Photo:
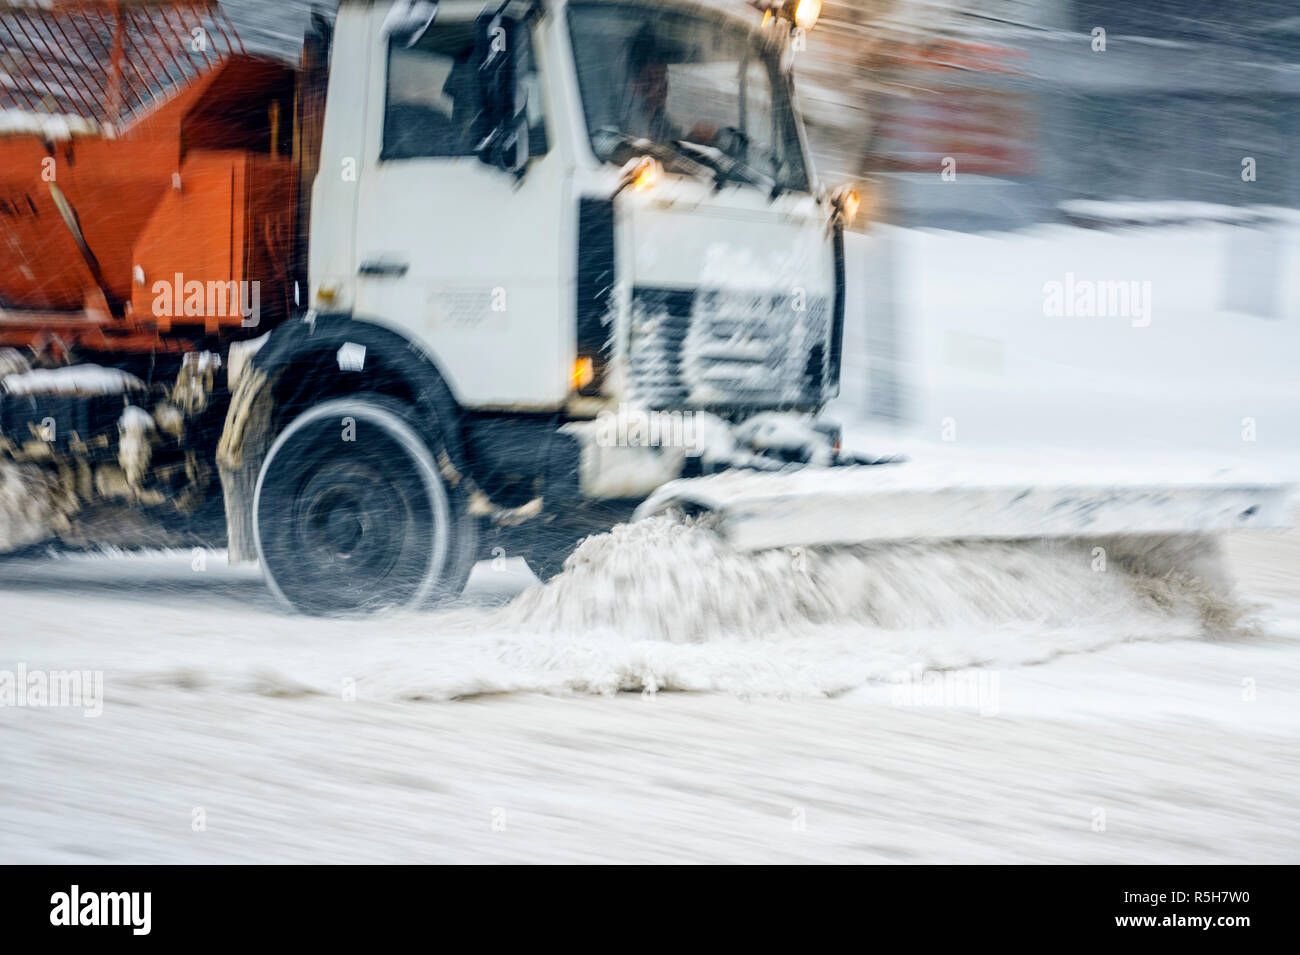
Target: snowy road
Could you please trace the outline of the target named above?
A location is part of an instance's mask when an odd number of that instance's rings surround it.
[[[474,608],[403,620],[327,623],[279,616],[253,572],[191,568],[188,557],[8,564],[0,575],[0,667],[99,668],[105,670],[104,713],[90,719],[74,708],[0,708],[0,861],[393,861],[1294,862],[1300,859],[1300,536],[1263,535],[1231,541],[1230,558],[1245,591],[1272,603],[1255,634],[1220,640],[1166,639],[1085,644],[1023,657],[1044,662],[949,671],[985,694],[958,706],[927,705],[888,682],[871,681],[833,698],[750,696],[722,693],[488,694],[448,703],[417,697],[452,678],[434,662],[470,622],[502,619],[488,608],[528,581],[516,566],[480,565],[473,586]],[[748,647],[772,665],[726,670],[733,680],[782,678],[783,644]],[[539,663],[511,658],[519,644],[501,640],[488,653],[505,671]],[[607,664],[594,643],[583,660],[563,663],[598,675]],[[658,664],[718,675],[705,658],[679,658]],[[342,674],[367,666],[351,685]]]

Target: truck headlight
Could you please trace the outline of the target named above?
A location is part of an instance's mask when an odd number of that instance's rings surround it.
[[[795,0],[792,15],[792,20],[797,27],[805,31],[811,30],[818,20],[822,7],[822,0]]]
[[[646,191],[654,187],[662,178],[662,168],[659,162],[651,157],[643,157],[638,160],[631,172],[631,186],[634,191]]]
[[[792,27],[807,31],[817,23],[823,4],[823,0],[749,0],[749,4],[763,13],[762,26],[767,27],[775,18],[784,20],[790,23]]]
[[[651,156],[641,156],[630,160],[623,166],[621,172],[620,183],[613,195],[617,195],[630,186],[634,192],[644,192],[651,189],[660,182],[663,177],[663,170],[661,164]]]

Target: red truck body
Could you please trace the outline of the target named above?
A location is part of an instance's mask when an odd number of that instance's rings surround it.
[[[123,0],[116,3],[59,2],[49,8],[0,6],[0,60],[20,82],[0,88],[0,233],[6,253],[0,260],[0,346],[69,351],[184,351],[197,341],[279,321],[292,308],[303,157],[296,70],[286,64],[246,54],[215,3]],[[227,291],[257,287],[259,313],[251,317]]]

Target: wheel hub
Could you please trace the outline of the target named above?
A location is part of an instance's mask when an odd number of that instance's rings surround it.
[[[370,470],[341,465],[321,469],[312,478],[302,496],[303,507],[299,524],[304,551],[320,559],[351,562],[377,569],[391,559],[393,535],[404,533],[403,521],[405,509],[401,496],[386,478]]]

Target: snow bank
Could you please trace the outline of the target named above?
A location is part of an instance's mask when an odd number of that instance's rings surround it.
[[[1091,222],[1127,225],[1162,225],[1195,222],[1209,222],[1247,224],[1281,221],[1297,221],[1297,211],[1275,206],[1232,206],[1215,203],[1188,201],[1145,201],[1068,200],[1058,204],[1058,208],[1068,217]]]

